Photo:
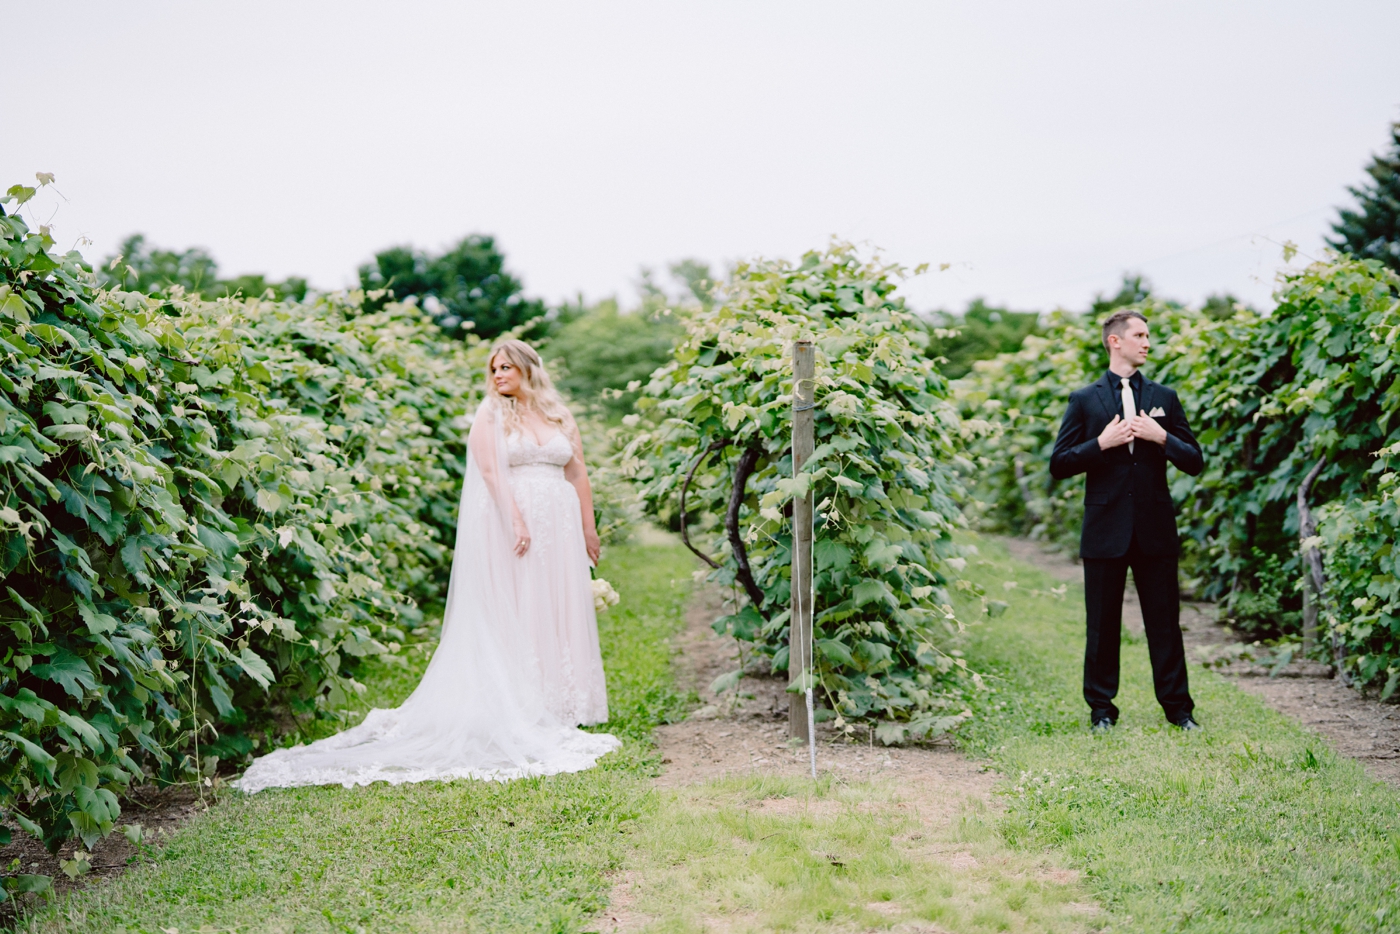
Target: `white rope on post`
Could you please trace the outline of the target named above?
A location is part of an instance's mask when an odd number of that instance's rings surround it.
[[[810,770],[812,779],[817,779],[816,760],[815,714],[814,692],[815,666],[814,634],[812,625],[805,627],[806,638],[801,638],[802,647],[801,668],[804,685],[805,707]],[[806,517],[809,531],[806,537],[807,547],[804,555],[799,553],[795,543],[799,540],[796,526],[799,511],[794,508],[794,565],[806,558],[808,587],[805,594],[798,581],[794,581],[794,620],[801,618],[808,621],[814,615],[815,593],[813,565],[814,522],[811,509]],[[801,469],[794,463],[794,477]],[[790,639],[790,659],[792,640]]]
[[[812,767],[812,780],[816,781],[816,702],[812,699],[816,692],[816,574],[813,574],[812,554],[816,549],[816,511],[812,507],[813,493],[809,489],[805,496],[809,503],[806,512],[806,523],[808,530],[806,537],[806,632],[806,706],[806,746]]]
[[[809,754],[811,778],[817,779],[814,697],[814,689],[811,685],[805,689],[805,697],[808,728]],[[814,650],[809,652],[809,665],[808,669],[811,673],[809,680],[815,681]]]

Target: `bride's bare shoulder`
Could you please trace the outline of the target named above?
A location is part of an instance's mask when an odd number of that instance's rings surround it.
[[[491,397],[486,397],[479,405],[476,411],[473,422],[482,421],[486,424],[493,424],[497,416],[498,408],[496,400]]]

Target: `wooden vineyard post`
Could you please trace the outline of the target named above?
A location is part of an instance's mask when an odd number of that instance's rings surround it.
[[[809,490],[805,496],[794,498],[792,515],[793,543],[791,578],[792,607],[790,621],[789,664],[789,736],[813,744],[810,679],[814,669],[812,632],[813,620],[812,554],[813,542],[813,493]],[[794,477],[798,474],[814,449],[815,347],[811,340],[794,341],[793,357],[794,369],[792,460]],[[793,690],[805,677],[807,690]]]

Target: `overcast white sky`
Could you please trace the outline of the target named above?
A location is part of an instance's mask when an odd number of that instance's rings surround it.
[[[755,254],[795,256],[835,235],[880,246],[900,263],[954,263],[907,286],[915,306],[959,308],[976,294],[1020,308],[1083,307],[1096,291],[1114,291],[1122,271],[1145,272],[1162,293],[1194,302],[1223,289],[1265,305],[1285,237],[1312,251],[1400,112],[1400,2],[879,2],[433,2],[1,3],[7,35],[7,88],[0,101],[0,181],[5,186],[51,170],[62,194],[35,204],[64,246],[85,235],[95,259],[138,230],[162,246],[210,248],[225,273],[303,274],[321,288],[345,286],[375,250],[403,241],[436,249],[469,232],[494,233],[532,296],[631,296],[639,267],[693,256],[716,264]]]

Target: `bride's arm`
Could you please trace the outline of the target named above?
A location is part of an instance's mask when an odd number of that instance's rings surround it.
[[[492,499],[503,514],[508,512],[513,534],[513,550],[517,556],[523,556],[529,548],[530,538],[528,528],[510,491],[508,479],[500,475],[501,454],[497,450],[496,412],[488,406],[483,406],[468,438],[468,443],[473,461]]]
[[[571,417],[565,427],[565,432],[573,449],[573,457],[564,468],[565,478],[574,486],[580,502],[586,551],[591,562],[596,566],[600,556],[601,548],[594,515],[592,490],[585,465],[580,431]]]

